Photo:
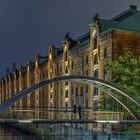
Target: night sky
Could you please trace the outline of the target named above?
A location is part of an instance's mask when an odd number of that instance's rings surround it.
[[[87,32],[89,28],[88,24],[92,18],[98,11],[99,17],[104,18],[110,18],[129,8],[130,4],[136,4],[139,10],[140,6],[140,0],[0,0],[0,77],[3,77],[5,75],[6,67],[11,67],[12,62],[16,62],[18,67],[19,64],[25,65],[28,59],[33,59],[38,52],[41,55],[47,55],[47,49],[50,44],[54,44],[58,47],[61,47],[61,42],[68,31],[71,37],[75,38]]]

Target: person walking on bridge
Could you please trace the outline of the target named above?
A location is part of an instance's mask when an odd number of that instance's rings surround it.
[[[76,119],[76,104],[74,104],[73,109],[73,119]]]

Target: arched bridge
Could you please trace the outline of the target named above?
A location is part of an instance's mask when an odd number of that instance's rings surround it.
[[[140,118],[137,115],[130,106],[123,101],[122,102],[122,98],[119,97],[114,93],[117,92],[121,95],[127,99],[131,100],[138,107],[140,107],[140,101],[137,100],[132,94],[118,86],[112,83],[102,80],[91,77],[85,76],[60,76],[62,77],[57,77],[52,79],[46,80],[36,84],[18,93],[14,96],[9,99],[3,104],[0,107],[0,113],[2,113],[7,109],[12,106],[15,102],[27,95],[33,92],[33,91],[46,86],[50,84],[55,83],[66,81],[74,81],[86,84],[93,85],[93,84],[98,88],[102,90],[107,94],[116,100],[129,112],[130,112],[133,117],[137,120]]]

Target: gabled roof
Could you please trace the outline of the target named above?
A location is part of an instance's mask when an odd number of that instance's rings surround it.
[[[101,27],[101,33],[111,28],[115,27],[118,23],[117,21],[106,20],[104,19],[100,19]]]
[[[130,8],[127,10],[116,16],[111,19],[113,21],[119,21],[120,22],[126,19],[132,15],[137,12],[137,7],[134,5],[130,5]]]
[[[90,38],[90,32],[88,32],[80,36],[79,37],[77,40],[79,44],[80,45],[81,45],[86,42],[89,42]]]
[[[93,25],[97,23],[95,20],[98,20],[98,22],[100,25],[100,29],[101,33],[102,33],[110,29],[120,30],[132,32],[136,32],[140,33],[140,11],[137,11],[137,10],[136,6],[131,5],[130,8],[129,10],[128,8],[128,10],[121,13],[120,15],[116,16],[113,18],[109,20],[101,19],[98,18],[98,19],[93,18],[91,22],[92,24]]]
[[[140,11],[138,11],[138,12],[134,14],[128,18],[124,20],[115,26],[116,29],[123,29],[127,31],[131,31],[138,32],[140,33]]]

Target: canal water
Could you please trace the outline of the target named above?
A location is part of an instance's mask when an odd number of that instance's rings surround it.
[[[51,129],[45,131],[49,134],[41,137],[32,135],[22,130],[21,131],[17,125],[17,129],[15,125],[14,127],[7,125],[0,125],[0,140],[140,140],[140,135],[130,134],[124,134],[118,133],[114,134],[100,133],[95,133],[92,131],[79,129],[77,128],[61,127],[61,130],[58,135],[58,133],[56,133],[58,127],[55,127],[55,129],[52,128],[57,125],[54,124],[52,127],[51,123],[49,127]]]
[[[126,124],[123,126],[117,126],[120,124],[116,124],[112,126],[112,130],[109,124],[107,125],[101,125],[101,126],[95,123],[96,124],[90,124],[82,123],[84,124],[78,123],[79,124],[71,123],[72,124],[64,123],[65,124],[59,123],[21,123],[20,122],[13,124],[9,125],[5,124],[0,124],[0,140],[140,140],[140,129],[139,125],[135,124],[131,126],[130,126]],[[3,116],[1,116],[1,119],[7,119],[11,120],[15,119],[20,120],[25,120],[27,119],[32,120],[32,118],[37,119],[42,119],[57,120],[58,118],[58,121],[67,119],[70,120],[72,119],[72,115],[71,112],[57,111],[35,111],[28,110],[30,111],[26,111],[21,110],[23,111],[13,111],[9,113],[3,114]],[[86,112],[86,110],[83,114],[83,118],[88,120],[88,111]],[[96,128],[100,128],[99,131],[96,131]],[[87,114],[85,115],[84,115],[85,112]],[[86,116],[86,118],[84,118],[84,116]]]
[[[30,135],[30,134],[22,130],[19,130],[21,129],[14,127],[16,126],[2,125],[1,123],[0,128],[0,140],[43,140],[38,136]]]

